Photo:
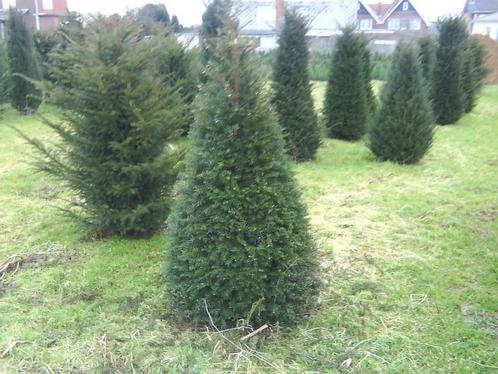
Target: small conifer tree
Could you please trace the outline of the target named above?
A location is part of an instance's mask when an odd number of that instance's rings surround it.
[[[54,52],[51,73],[55,79],[50,88],[49,102],[59,109],[61,122],[46,122],[59,136],[61,141],[53,146],[46,145],[35,139],[27,139],[40,153],[38,168],[63,181],[75,194],[77,206],[83,209],[81,216],[99,235],[147,236],[159,229],[166,219],[172,197],[171,190],[175,180],[178,158],[170,142],[175,139],[181,122],[182,105],[175,88],[167,86],[158,74],[153,62],[149,44],[142,42],[138,26],[116,16],[108,18],[98,18],[87,27],[85,38],[78,42],[70,42],[65,49]]]
[[[156,36],[153,36],[149,41],[153,54],[153,61],[160,74],[164,79],[168,86],[177,86],[179,94],[183,101],[184,115],[180,117],[183,122],[181,126],[183,134],[186,135],[193,121],[193,101],[198,91],[198,86],[200,74],[200,70],[198,54],[198,50],[190,50],[179,42],[176,38],[174,34],[160,33]]]
[[[433,120],[427,87],[423,78],[415,49],[409,45],[399,45],[394,53],[392,67],[382,95],[381,106],[378,116],[369,127],[369,138],[371,151],[382,161],[391,161],[402,164],[412,164],[417,162],[424,156],[431,146],[433,137]]]
[[[37,80],[41,78],[41,72],[39,68],[33,42],[32,36],[24,23],[22,16],[19,12],[12,8],[9,11],[9,18],[7,24],[7,35],[8,33],[7,46],[12,80],[10,93],[11,93],[11,105],[22,114],[29,114],[36,111],[41,102],[40,93],[36,88],[35,84],[29,80]]]
[[[196,121],[191,133],[191,152],[187,159],[187,166],[179,185],[179,195],[170,216],[166,267],[165,272],[171,304],[177,314],[201,323],[209,321],[208,311],[218,326],[234,326],[239,318],[254,323],[276,323],[289,324],[299,321],[316,300],[318,283],[314,244],[310,234],[305,210],[286,156],[281,129],[269,108],[265,90],[252,51],[237,41],[232,21],[226,21],[229,28],[219,40],[207,72],[208,78],[197,99]]]
[[[11,76],[9,62],[6,47],[4,42],[0,42],[0,107],[9,102],[10,95],[11,81]]]
[[[314,159],[320,143],[320,132],[312,98],[308,69],[308,63],[309,57],[306,37],[307,29],[307,22],[305,18],[295,11],[288,10],[285,14],[285,20],[280,36],[273,76],[273,102],[278,116],[279,122],[284,131],[287,151],[292,158],[297,161],[306,161]]]
[[[216,39],[220,34],[224,27],[224,23],[228,16],[230,15],[226,13],[230,11],[231,4],[230,0],[212,0],[207,7],[202,17],[202,23],[200,31],[201,61],[203,65],[207,64],[212,55],[210,51],[213,47],[213,44],[216,43]]]
[[[435,39],[431,36],[421,37],[418,41],[419,54],[419,60],[421,65],[423,78],[424,78],[429,89],[429,93],[432,94],[432,84],[434,77],[434,71],[436,63],[436,58],[437,44]]]
[[[372,73],[371,52],[368,45],[368,40],[364,37],[362,37],[363,58],[364,80],[365,86],[366,98],[368,109],[368,119],[375,114],[377,106],[377,100],[373,89],[372,80]]]
[[[463,74],[462,81],[464,93],[464,109],[465,113],[470,113],[473,109],[476,103],[477,95],[482,88],[484,79],[487,74],[487,70],[485,66],[485,62],[486,52],[484,47],[478,39],[474,37],[467,39],[464,61]]]
[[[462,79],[463,75],[465,46],[465,41],[467,37],[466,24],[461,18],[449,18],[439,22],[439,39],[436,57],[436,63],[432,88],[433,90],[432,97],[435,117],[438,124],[443,125],[452,124],[457,122],[463,114],[465,107],[465,96]]]
[[[327,86],[324,108],[325,123],[329,137],[353,141],[358,140],[365,134],[368,114],[368,99],[366,90],[364,61],[365,57],[362,36],[357,34],[354,28],[349,27],[343,30],[343,34],[337,38],[335,50],[333,54],[331,68]]]

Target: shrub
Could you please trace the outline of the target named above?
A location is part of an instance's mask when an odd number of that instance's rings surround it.
[[[412,164],[418,162],[431,147],[433,135],[433,120],[427,87],[423,79],[420,66],[417,60],[417,54],[414,48],[408,45],[400,45],[396,49],[390,74],[382,95],[381,107],[378,115],[369,128],[369,138],[371,151],[381,160],[387,160],[402,164]]]
[[[215,323],[221,326],[234,325],[240,317],[255,323],[276,323],[289,324],[299,321],[316,300],[318,283],[317,276],[318,267],[314,256],[315,246],[310,235],[305,211],[285,153],[281,130],[271,112],[265,94],[264,82],[260,78],[253,52],[238,43],[234,31],[228,31],[219,41],[207,73],[208,79],[197,99],[196,121],[191,133],[191,152],[187,159],[187,165],[179,186],[179,195],[168,221],[169,233],[165,274],[170,302],[175,313],[201,323],[209,321],[205,306],[207,305]]]
[[[32,36],[26,26],[20,13],[12,8],[9,9],[9,19],[7,23],[7,30],[8,36],[7,47],[12,78],[10,97],[12,106],[22,114],[29,114],[36,111],[41,102],[40,97],[41,96],[35,85],[31,80],[37,80],[41,78],[41,74],[37,62]]]
[[[464,94],[464,111],[469,114],[473,109],[475,105],[478,93],[482,87],[488,71],[485,65],[486,52],[484,47],[477,38],[473,37],[468,39],[465,53],[464,62],[462,82]]]
[[[315,159],[316,153],[320,143],[320,131],[311,94],[311,88],[308,73],[308,49],[306,35],[308,30],[306,19],[295,11],[286,11],[283,28],[278,41],[279,46],[273,73],[273,102],[278,116],[279,122],[284,131],[287,151],[292,158],[297,161],[306,161]]]
[[[368,111],[368,101],[365,81],[364,58],[364,45],[363,37],[357,34],[354,28],[350,27],[343,30],[343,34],[338,38],[332,60],[330,74],[327,86],[324,108],[325,123],[330,137],[348,140],[358,140],[365,134]]]
[[[449,18],[439,22],[439,38],[435,70],[434,71],[433,92],[432,96],[436,122],[441,125],[452,124],[459,120],[464,111],[465,97],[462,81],[464,61],[465,45],[465,41],[467,37],[466,24],[461,18]]]
[[[133,25],[116,16],[108,18],[99,18],[87,27],[84,41],[69,43],[66,49],[54,52],[55,63],[51,71],[56,83],[52,85],[49,99],[60,111],[61,123],[46,122],[59,136],[62,141],[51,148],[34,139],[28,140],[41,154],[38,168],[62,180],[78,197],[77,205],[83,209],[82,216],[100,235],[147,236],[161,227],[168,213],[171,200],[171,189],[175,179],[178,156],[171,148],[181,122],[182,105],[174,87],[168,87],[158,75],[152,61],[149,45],[140,41],[139,30]]]

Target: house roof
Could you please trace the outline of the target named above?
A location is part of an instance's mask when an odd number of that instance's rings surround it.
[[[467,0],[464,10],[465,13],[487,13],[498,12],[498,0]]]
[[[467,0],[463,12],[472,14],[475,13],[491,13],[498,12],[498,0]]]
[[[413,2],[409,0],[394,0],[392,3],[388,4],[383,3],[369,4],[364,0],[360,0],[360,4],[364,7],[375,20],[379,24],[384,24],[387,20],[393,13],[399,7],[403,1],[409,1],[411,5],[420,16],[426,25],[429,25],[429,22],[417,8]],[[498,0],[493,0],[497,2]]]
[[[484,16],[479,17],[474,20],[474,23],[487,22],[498,22],[498,12],[497,12]]]

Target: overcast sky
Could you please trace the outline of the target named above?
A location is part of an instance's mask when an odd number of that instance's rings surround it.
[[[138,7],[148,3],[165,3],[170,14],[176,14],[182,24],[187,26],[200,23],[202,14],[205,8],[204,4],[210,0],[68,0],[68,6],[70,10],[82,12],[110,14],[115,13],[124,13],[128,9]],[[452,14],[459,14],[463,8],[465,0],[413,0],[413,2],[428,19],[434,20],[441,16]],[[15,0],[4,0],[4,3],[15,3]],[[372,0],[368,3],[375,3],[379,0]],[[390,2],[385,0],[381,0],[381,2]],[[346,0],[349,1],[357,1],[355,0]]]

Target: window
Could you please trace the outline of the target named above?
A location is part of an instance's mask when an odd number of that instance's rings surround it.
[[[42,8],[45,10],[52,10],[53,8],[53,0],[43,0],[42,3]]]
[[[372,28],[372,19],[361,19],[360,22],[360,30],[371,30]]]
[[[412,19],[414,20],[410,20],[409,27],[410,30],[415,30],[417,31],[421,29],[421,20],[419,19]]]
[[[390,19],[389,18],[388,25],[388,29],[391,30],[399,30],[401,25],[400,24],[400,19],[394,18]]]
[[[409,4],[408,2],[404,2],[403,5],[403,11],[408,11],[409,9]]]

